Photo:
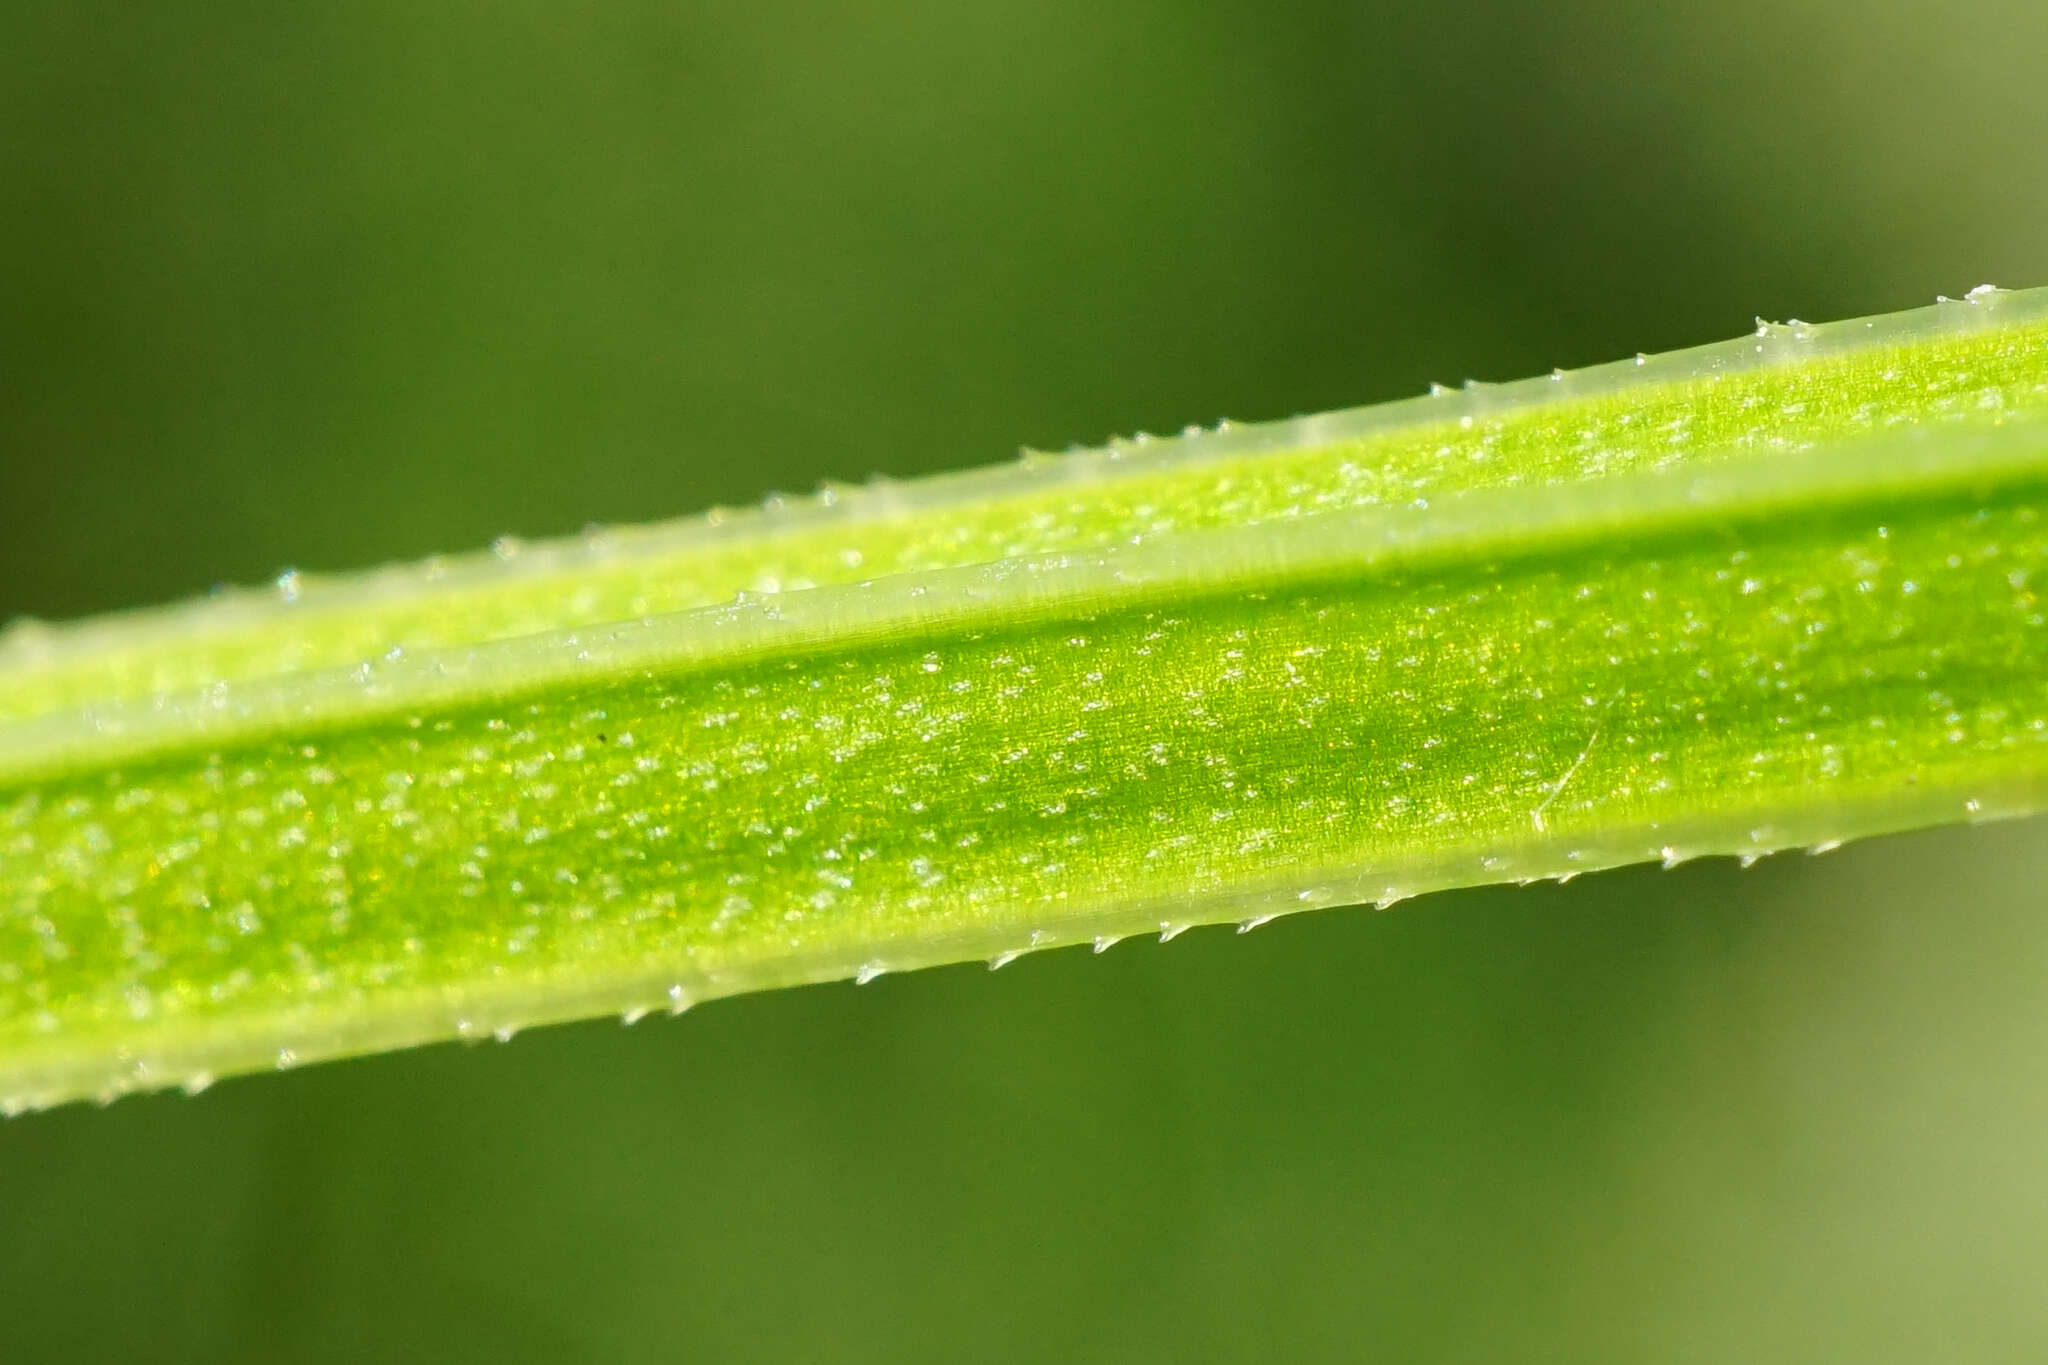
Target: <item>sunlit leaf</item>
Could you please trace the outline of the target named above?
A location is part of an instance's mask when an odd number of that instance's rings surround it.
[[[1224,922],[1647,860],[1767,851],[2048,805],[2048,327],[2048,295],[1984,293],[1918,313],[1817,327],[1793,323],[1713,348],[1338,414],[1149,440],[914,483],[831,490],[787,504],[327,580],[288,574],[271,588],[61,627],[19,622],[0,638],[0,1098],[17,1108],[593,1014],[675,1009],[722,994]]]

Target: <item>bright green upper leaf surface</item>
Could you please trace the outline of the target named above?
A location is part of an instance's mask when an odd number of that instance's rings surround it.
[[[842,491],[792,506],[245,594],[70,626],[19,626],[0,641],[0,1100],[28,1105],[580,1015],[680,1006],[711,995],[1496,880],[1559,875],[1646,858],[1745,853],[2038,807],[2048,795],[2048,630],[2036,589],[2048,564],[2048,298],[1991,294],[1888,320],[1778,329],[1696,352],[1342,414],[1030,461],[1017,468]]]

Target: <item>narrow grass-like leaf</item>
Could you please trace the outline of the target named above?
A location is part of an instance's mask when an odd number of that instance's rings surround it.
[[[0,639],[0,1097],[10,1109],[604,1012],[676,1009],[710,996],[1231,920],[1649,860],[1764,851],[2048,804],[2048,625],[2036,591],[2048,561],[2048,295],[1987,293],[1892,319],[1769,328],[1725,346],[1334,415],[1146,441],[917,483],[834,490],[787,505],[332,580],[286,575],[275,588],[64,626],[19,623]]]

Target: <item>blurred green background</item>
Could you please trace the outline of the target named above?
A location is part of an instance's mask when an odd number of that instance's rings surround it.
[[[1982,283],[2048,283],[2047,8],[2034,1],[1784,0],[1383,3],[589,3],[118,4],[0,0],[0,614],[70,615],[265,578],[668,515],[873,472],[902,475],[1191,421],[1278,416],[1718,339],[1765,315],[1825,318],[1911,306]],[[2039,822],[1923,835],[1738,871],[1715,864],[1297,918],[1244,938],[1209,930],[1179,940],[728,1001],[627,1032],[613,1021],[388,1057],[0,1123],[0,1359],[12,1360],[1904,1360],[2038,1357],[2048,1337],[2048,838]]]

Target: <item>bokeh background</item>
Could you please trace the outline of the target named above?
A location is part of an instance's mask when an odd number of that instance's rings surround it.
[[[0,0],[0,614],[73,615],[246,581],[663,516],[874,472],[902,475],[1193,421],[1274,417],[1721,338],[1766,315],[1824,318],[1912,306],[1981,283],[2048,283],[2048,9],[2033,0],[1559,0],[889,3],[107,3]],[[2040,1358],[2048,1313],[2048,828],[2028,823],[1905,837],[1815,858],[1617,874],[1144,944],[719,1002],[672,1022],[545,1029],[503,1047],[444,1047],[0,1123],[0,1356],[8,1360],[1888,1360]]]

